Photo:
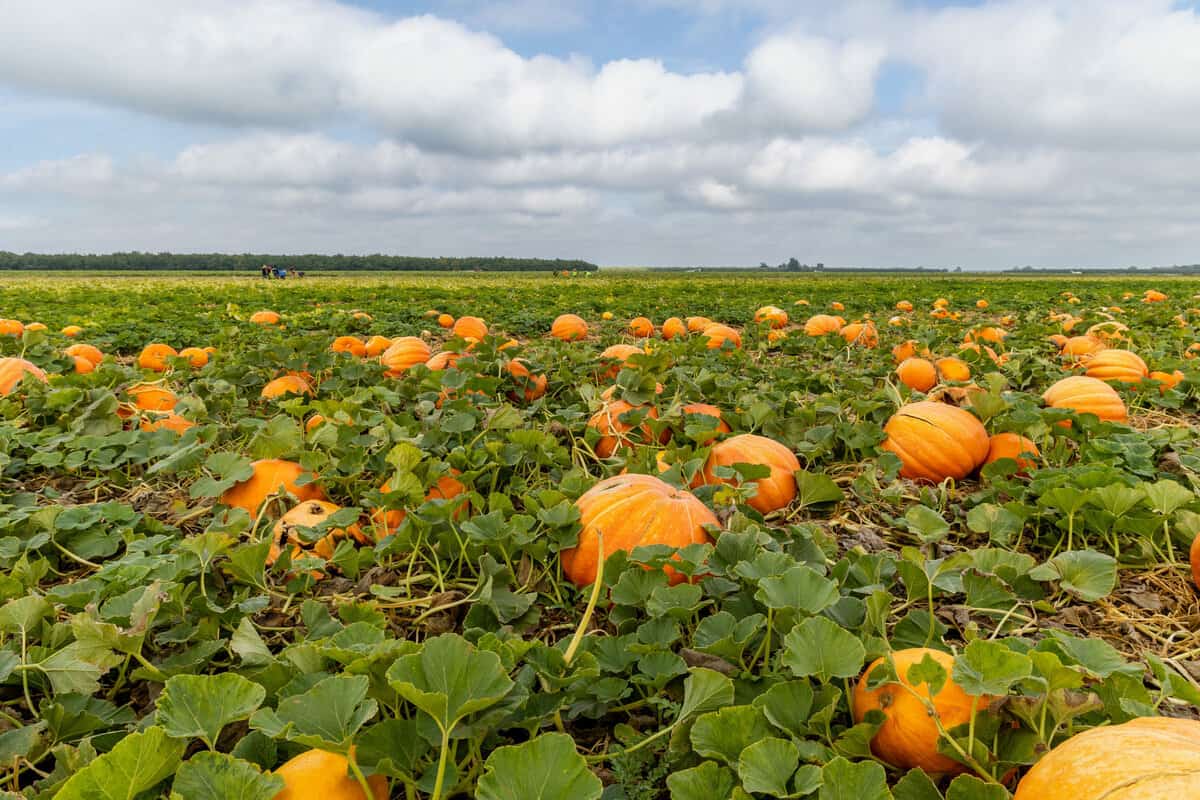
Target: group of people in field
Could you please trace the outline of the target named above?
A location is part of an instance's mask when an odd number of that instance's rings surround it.
[[[260,270],[261,276],[265,279],[285,279],[290,275],[297,278],[304,278],[304,272],[294,269],[288,270],[287,268],[263,264]]]

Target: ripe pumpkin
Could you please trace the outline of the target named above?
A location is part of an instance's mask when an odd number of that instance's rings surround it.
[[[758,309],[753,317],[756,324],[769,323],[770,327],[774,329],[784,328],[788,323],[789,319],[787,312],[780,308],[773,306],[765,306]]]
[[[1047,337],[1049,341],[1057,347],[1061,353],[1061,351],[1068,341],[1068,337],[1063,334],[1053,334]]]
[[[887,718],[871,741],[871,747],[876,756],[901,769],[920,768],[930,774],[956,774],[966,771],[965,766],[938,752],[939,730],[926,705],[915,694],[931,702],[943,728],[948,730],[971,720],[973,700],[950,677],[955,661],[954,657],[944,652],[925,648],[912,648],[893,652],[892,657],[898,681],[886,683],[873,690],[868,688],[869,678],[873,670],[886,662],[886,658],[877,659],[865,672],[855,688],[851,702],[855,723],[861,722],[869,711],[878,710]],[[947,672],[946,681],[937,693],[931,696],[928,683],[913,684],[906,678],[910,668],[922,662],[928,656]],[[991,698],[984,696],[976,704],[977,710],[987,708]]]
[[[728,326],[720,324],[714,324],[705,328],[702,332],[702,336],[706,337],[707,341],[707,348],[711,350],[723,349],[726,342],[730,342],[735,349],[741,347],[742,342],[740,334],[735,330]]]
[[[528,362],[523,359],[512,359],[506,363],[506,370],[517,385],[517,389],[509,393],[509,398],[515,401],[533,402],[541,397],[546,393],[548,381],[547,376],[543,374],[534,375],[528,367]]]
[[[1077,365],[1084,363],[1093,356],[1106,348],[1105,343],[1096,337],[1086,335],[1069,337],[1062,347],[1061,356]]]
[[[943,297],[939,297],[934,301],[933,306],[936,309],[946,309],[949,307],[949,303],[948,299]]]
[[[1176,370],[1171,373],[1156,371],[1150,372],[1148,377],[1153,380],[1160,382],[1160,393],[1164,393],[1168,390],[1173,388],[1185,379],[1184,373],[1180,370]]]
[[[1112,321],[1107,321],[1092,325],[1085,333],[1110,345],[1117,343],[1127,338],[1128,327],[1120,322]]]
[[[895,309],[902,312],[911,312],[914,308],[913,304],[909,301],[905,300],[900,300],[895,305]]]
[[[1087,363],[1085,375],[1102,380],[1113,380],[1124,383],[1138,383],[1149,375],[1149,370],[1144,360],[1131,351],[1120,349],[1106,349],[1091,357]]]
[[[453,367],[464,354],[453,351],[442,351],[433,355],[425,362],[425,366],[429,369],[435,371],[445,370]]]
[[[188,359],[190,366],[194,369],[202,369],[209,361],[209,353],[203,349],[196,347],[188,347],[181,350],[178,355],[181,357]]]
[[[159,372],[164,372],[168,366],[167,359],[178,356],[178,352],[172,347],[166,344],[158,343],[153,343],[146,346],[141,352],[138,358],[138,365],[143,369]]]
[[[289,395],[314,395],[314,391],[307,381],[296,375],[285,375],[269,381],[261,391],[260,396],[264,399],[272,399]]]
[[[681,409],[686,421],[691,415],[699,415],[716,418],[717,423],[714,429],[714,435],[717,433],[727,433],[731,431],[730,426],[723,420],[721,410],[717,407],[713,405],[702,403],[692,403],[684,405]],[[707,438],[699,444],[706,445],[712,441],[712,438]]]
[[[613,312],[609,311],[604,311],[601,316],[601,319],[605,321],[611,321],[614,317]]]
[[[808,336],[813,337],[839,333],[844,325],[844,321],[839,317],[823,314],[818,314],[808,319],[804,326],[804,331]]]
[[[365,797],[360,785],[349,772],[349,762],[345,756],[314,748],[298,755],[276,769],[274,774],[284,780],[285,788],[275,796],[272,800],[388,800],[388,782],[385,776],[377,774],[368,777],[367,782],[373,797]]]
[[[576,586],[583,587],[595,582],[600,563],[619,550],[629,552],[639,546],[658,545],[681,548],[691,544],[712,541],[703,526],[719,524],[716,516],[697,498],[689,492],[675,488],[654,476],[638,474],[624,474],[602,480],[582,495],[575,503],[581,515],[582,529],[575,547],[562,550],[560,555],[563,572]],[[682,582],[685,577],[666,566],[665,571],[674,585]],[[603,534],[602,553],[599,540],[599,533]]]
[[[282,459],[266,459],[252,462],[253,474],[248,480],[237,483],[222,494],[219,501],[224,505],[246,510],[252,519],[256,517],[259,510],[268,499],[275,496],[282,490],[295,496],[299,501],[324,500],[325,496],[316,480],[299,487],[296,482],[304,471],[300,464]]]
[[[784,330],[770,329],[767,334],[767,339],[769,343],[774,343],[788,338],[788,332]]]
[[[989,308],[989,302],[985,299],[981,299],[976,301],[976,308],[981,310]]]
[[[488,326],[481,318],[473,316],[463,316],[453,323],[452,329],[452,333],[456,336],[466,339],[482,340],[488,334]]]
[[[830,304],[831,309],[835,311],[844,311],[845,309],[844,305],[841,302],[835,301]]]
[[[560,314],[553,322],[551,328],[551,336],[564,341],[575,341],[583,339],[588,335],[588,327],[586,322],[576,314]]]
[[[615,379],[630,357],[637,354],[644,354],[644,350],[638,346],[627,344],[614,344],[601,352],[600,357],[602,364],[607,363],[609,367],[600,376]]]
[[[1200,533],[1194,539],[1190,549],[1190,563],[1194,582],[1199,589],[1200,587]]]
[[[84,343],[77,343],[71,345],[64,351],[66,355],[75,358],[83,358],[91,362],[94,366],[100,364],[103,359],[103,354],[99,349],[92,345]]]
[[[648,408],[644,406],[635,406],[624,400],[606,401],[606,403],[588,421],[588,426],[600,432],[602,437],[596,442],[595,453],[601,458],[609,458],[621,447],[630,446],[636,442],[649,443],[655,441],[654,433],[645,421],[635,430],[633,425],[621,420],[621,416],[637,408]],[[656,408],[649,407],[647,419],[658,419],[658,413]],[[661,443],[665,441],[667,432],[664,432]]]
[[[687,335],[687,328],[684,322],[678,317],[669,317],[662,325],[661,332],[664,339],[670,340]]]
[[[887,437],[881,448],[895,453],[904,463],[899,475],[910,479],[939,483],[947,478],[961,479],[974,471],[986,458],[989,447],[988,435],[982,423],[968,411],[947,404],[931,401],[923,401],[902,406],[884,426]]]
[[[655,329],[651,320],[643,316],[633,318],[630,322],[629,328],[632,335],[638,338],[648,338],[652,336]]]
[[[280,315],[276,312],[268,310],[261,310],[252,314],[249,319],[251,323],[265,326],[276,325],[280,322]]]
[[[878,332],[873,322],[867,321],[852,323],[844,326],[840,332],[844,340],[849,344],[870,348],[878,346]]]
[[[1200,722],[1180,718],[1144,717],[1121,724],[1095,728],[1073,736],[1044,755],[1020,781],[1014,800],[1155,800],[1200,798]]]
[[[335,338],[330,347],[331,351],[337,353],[347,353],[358,358],[366,357],[366,346],[364,342],[357,337],[346,335]]]
[[[1150,289],[1145,291],[1142,302],[1145,303],[1152,303],[1167,301],[1167,295],[1157,290]]]
[[[96,365],[91,361],[80,356],[72,356],[73,364],[73,371],[78,374],[91,374],[95,369]]]
[[[48,382],[44,371],[27,360],[17,357],[0,357],[0,396],[5,396],[11,393],[14,389],[27,374],[44,383]]]
[[[9,335],[19,337],[23,334],[25,327],[21,321],[9,319],[0,319],[0,335]]]
[[[177,395],[168,388],[158,384],[140,383],[127,388],[125,392],[132,400],[135,407],[140,411],[168,412],[173,410],[178,401]]]
[[[1036,462],[1022,455],[1029,454],[1036,458],[1041,455],[1034,441],[1015,433],[1005,432],[992,435],[989,440],[989,449],[984,463],[989,464],[1003,458],[1008,458],[1016,461],[1019,471],[1023,474],[1036,466]]]
[[[455,318],[449,314],[443,313],[438,315],[437,320],[439,326],[444,329],[451,329],[455,323]]]
[[[712,448],[703,468],[702,481],[707,485],[730,483],[730,479],[718,478],[714,469],[719,466],[727,467],[740,463],[766,466],[771,470],[768,477],[756,480],[757,493],[746,503],[764,515],[786,508],[796,496],[797,488],[794,473],[800,469],[798,459],[788,447],[774,440],[754,434],[741,434],[717,443]]]
[[[392,340],[386,337],[379,335],[373,335],[365,342],[365,356],[373,358],[378,358],[392,344]]]
[[[939,374],[943,380],[957,382],[968,382],[971,378],[971,373],[970,366],[959,358],[952,356],[937,359],[935,365]]]
[[[898,377],[903,384],[916,391],[928,392],[938,381],[937,370],[934,364],[926,359],[915,357],[909,357],[900,363],[896,371]]]
[[[385,375],[394,378],[401,377],[407,370],[416,365],[425,363],[430,359],[431,353],[429,346],[419,338],[411,336],[397,337],[380,357],[381,362],[386,369]]]
[[[894,346],[891,352],[894,360],[898,364],[907,359],[918,355],[925,358],[932,357],[927,347],[921,346],[914,340],[907,340]]]
[[[25,331],[32,331],[47,330],[47,326],[42,323],[38,322],[34,322],[25,326]]]
[[[309,500],[298,504],[284,513],[274,526],[271,545],[268,551],[266,564],[274,564],[285,547],[291,547],[291,555],[293,559],[299,558],[306,549],[326,560],[331,558],[339,540],[350,537],[364,544],[370,541],[357,524],[344,528],[334,528],[319,540],[310,544],[303,543],[294,528],[301,527],[316,527],[326,522],[330,516],[342,508],[338,505],[322,500]]]
[[[73,338],[79,335],[83,330],[81,326],[75,325],[67,325],[60,332],[65,336],[69,338]]]
[[[968,331],[963,342],[971,342],[982,341],[997,344],[1002,343],[1007,336],[1007,332],[1000,328],[992,326],[985,326],[974,330]]]
[[[713,324],[712,320],[706,317],[698,316],[691,316],[686,319],[687,330],[692,333],[700,333],[707,327]]]
[[[465,494],[469,489],[457,478],[461,473],[456,469],[451,469],[451,474],[441,476],[427,491],[425,497],[426,502],[433,500],[451,500]],[[404,509],[382,509],[372,514],[372,522],[377,527],[381,527],[389,534],[394,533],[403,522],[408,512]],[[465,503],[459,505],[455,510],[453,516],[459,519],[466,507]],[[385,494],[391,491],[390,480],[381,486],[380,491]]]
[[[168,412],[164,414],[155,414],[151,413],[141,416],[139,423],[142,431],[156,431],[162,429],[169,430],[181,435],[196,424],[173,412]]]
[[[1111,386],[1096,378],[1084,376],[1072,376],[1063,379],[1051,386],[1043,395],[1043,400],[1049,407],[1071,409],[1078,414],[1091,413],[1103,420],[1122,422],[1127,421],[1127,411],[1124,403],[1120,396]]]

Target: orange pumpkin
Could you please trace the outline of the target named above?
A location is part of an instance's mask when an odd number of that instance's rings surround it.
[[[138,365],[143,369],[159,372],[164,372],[168,366],[167,359],[178,356],[178,352],[172,347],[166,344],[158,343],[153,343],[146,346],[141,352],[138,358]]]
[[[135,408],[142,411],[163,412],[168,412],[173,410],[178,401],[177,395],[168,388],[158,384],[142,383],[127,388],[125,392],[131,399]]]
[[[466,339],[482,340],[488,334],[488,326],[481,318],[473,316],[463,316],[453,323],[452,333],[456,336]]]
[[[181,350],[178,355],[188,360],[190,366],[194,369],[202,369],[209,361],[209,353],[203,349],[196,347],[188,347]]]
[[[74,325],[69,325],[61,329],[61,334],[69,338],[73,338],[79,335],[83,330],[82,326]]]
[[[386,337],[379,335],[373,335],[365,342],[365,356],[372,358],[378,358],[392,344],[392,340]]]
[[[509,398],[515,401],[533,402],[541,397],[546,393],[548,381],[547,376],[543,374],[534,375],[528,367],[528,362],[523,359],[512,359],[506,363],[506,370],[517,385],[517,390],[509,393]]]
[[[1167,295],[1157,290],[1150,289],[1145,291],[1142,302],[1145,303],[1152,303],[1163,302],[1167,300]]]
[[[761,513],[766,514],[786,508],[796,496],[797,488],[794,473],[800,469],[800,465],[794,453],[784,445],[769,438],[753,434],[741,434],[722,441],[712,447],[703,469],[702,482],[707,485],[731,483],[731,479],[724,479],[716,476],[715,467],[728,467],[740,463],[767,466],[770,470],[770,476],[756,480],[757,494],[747,500],[747,504]]]
[[[931,355],[926,347],[921,346],[914,340],[907,340],[894,346],[891,352],[894,360],[898,364],[909,358],[919,355],[928,359]]]
[[[726,342],[730,342],[733,348],[740,348],[742,343],[740,334],[731,327],[720,324],[714,324],[705,328],[701,335],[707,338],[707,348],[711,350],[723,349]]]
[[[1200,533],[1193,540],[1190,550],[1190,563],[1194,582],[1199,589],[1200,587]]]
[[[1025,457],[1025,453],[1037,458],[1041,454],[1033,441],[1016,433],[1005,432],[992,435],[989,440],[989,449],[984,463],[989,464],[1003,458],[1014,459],[1022,475],[1036,466],[1036,462],[1029,458]]]
[[[425,497],[426,502],[433,500],[451,500],[461,496],[469,490],[458,478],[461,473],[456,469],[451,469],[450,474],[441,476],[427,491]],[[381,527],[389,534],[395,532],[403,522],[407,515],[407,511],[403,509],[387,509],[376,511],[372,516],[372,522],[377,526]],[[466,508],[465,503],[461,503],[455,508],[453,515],[456,519],[462,516]],[[385,494],[391,491],[390,482],[386,482],[381,486],[380,491]]]
[[[1007,332],[1000,328],[992,326],[985,326],[974,330],[968,331],[963,342],[971,342],[980,341],[989,342],[995,344],[1002,343],[1007,336]]]
[[[971,372],[970,367],[967,363],[956,357],[951,356],[937,359],[935,365],[939,374],[943,380],[957,382],[968,382],[971,378]]]
[[[939,297],[934,301],[933,306],[936,309],[946,309],[949,307],[949,303],[948,299],[943,297]]]
[[[788,338],[788,332],[784,330],[770,329],[767,334],[767,339],[769,343],[775,343]]]
[[[386,369],[385,374],[389,377],[401,377],[407,370],[416,365],[425,363],[430,359],[431,351],[427,344],[419,338],[411,336],[397,337],[380,357],[381,362]]]
[[[9,319],[0,319],[0,335],[9,335],[19,337],[23,334],[25,327],[21,321]]]
[[[47,326],[42,323],[38,322],[34,322],[25,326],[25,331],[40,331],[47,330]]]
[[[713,324],[712,320],[706,317],[700,316],[691,316],[686,319],[687,330],[692,333],[700,333],[707,327]]]
[[[1105,343],[1096,337],[1085,335],[1070,337],[1062,347],[1061,353],[1064,358],[1077,364],[1084,363],[1093,356],[1106,348]]]
[[[588,335],[588,327],[586,322],[576,314],[560,314],[553,322],[551,328],[551,336],[564,341],[575,341],[583,339]]]
[[[1112,321],[1107,321],[1093,325],[1086,330],[1086,335],[1099,339],[1108,345],[1112,345],[1126,339],[1127,337],[1128,327],[1120,322]]]
[[[1150,372],[1148,378],[1160,382],[1160,393],[1164,393],[1168,390],[1173,388],[1185,379],[1184,373],[1180,370],[1176,370],[1171,373],[1156,371]]]
[[[1120,349],[1107,349],[1097,353],[1088,360],[1086,367],[1086,376],[1103,380],[1112,380],[1124,383],[1138,383],[1149,375],[1149,370],[1143,359],[1131,351]]]
[[[322,750],[314,749],[297,755],[278,768],[274,774],[284,780],[285,788],[274,796],[273,800],[388,800],[388,780],[383,774],[377,774],[367,777],[367,783],[373,797],[367,798],[357,780],[349,772],[349,762],[345,756]]]
[[[663,338],[667,340],[671,340],[680,337],[685,336],[688,332],[685,324],[679,317],[671,317],[664,321],[661,330]]]
[[[648,338],[652,336],[654,332],[654,326],[651,320],[643,316],[633,318],[630,322],[629,328],[632,335],[638,338]]]
[[[961,689],[950,676],[955,662],[954,657],[944,652],[925,648],[912,648],[893,652],[892,657],[898,682],[886,683],[872,690],[868,686],[870,673],[887,661],[886,657],[878,659],[867,669],[855,688],[851,702],[855,723],[861,722],[869,711],[878,710],[887,718],[871,740],[871,747],[876,756],[898,768],[905,770],[919,768],[930,774],[957,774],[967,770],[964,765],[938,752],[939,731],[937,721],[947,730],[971,721],[973,704],[977,710],[987,708],[991,698],[981,697],[977,701]],[[946,671],[946,681],[936,694],[931,694],[928,683],[913,684],[907,677],[910,668],[923,662],[928,656]],[[925,701],[931,702],[937,720],[931,715]]]
[[[323,491],[315,480],[302,486],[296,483],[304,471],[300,464],[282,459],[267,459],[252,462],[253,476],[232,486],[221,495],[220,502],[226,506],[245,509],[254,519],[266,501],[284,491],[294,496],[301,502],[326,499]]]
[[[143,431],[156,431],[162,429],[169,430],[181,435],[196,424],[173,412],[162,414],[148,414],[141,417],[139,425]]]
[[[841,302],[835,301],[830,304],[831,309],[835,311],[844,311],[845,309],[844,305]]]
[[[335,338],[330,347],[331,351],[337,353],[347,353],[355,357],[361,358],[366,356],[366,346],[364,342],[357,337],[346,335]]]
[[[1120,724],[1094,728],[1069,738],[1041,758],[1019,783],[1014,800],[1181,800],[1200,797],[1200,722],[1189,719],[1158,717],[1142,717]]]
[[[1044,403],[1053,408],[1071,409],[1078,414],[1091,413],[1103,420],[1122,422],[1127,421],[1127,411],[1124,403],[1120,396],[1111,386],[1096,378],[1084,376],[1072,376],[1063,379],[1051,386],[1043,395]]]
[[[981,299],[976,301],[976,308],[981,310],[989,308],[989,302],[985,299]]]
[[[91,362],[94,366],[100,364],[103,359],[103,354],[99,349],[92,345],[84,343],[77,343],[70,346],[64,351],[66,355],[75,358],[83,358]]]
[[[615,379],[630,357],[637,354],[644,354],[644,350],[634,345],[624,344],[614,344],[600,353],[601,364],[608,363],[608,367],[600,376]]]
[[[844,340],[849,344],[870,348],[878,346],[878,333],[874,323],[867,321],[852,323],[844,326],[840,332]]]
[[[455,318],[449,314],[443,313],[438,315],[437,320],[439,326],[444,329],[451,329],[455,323]]]
[[[34,364],[24,359],[17,357],[0,357],[0,396],[5,396],[11,393],[14,389],[27,374],[42,382],[46,384],[47,380],[45,372]]]
[[[632,424],[622,421],[620,417],[636,408],[643,409],[647,406],[634,406],[625,400],[605,401],[605,405],[588,420],[588,426],[600,432],[602,437],[596,442],[595,453],[601,458],[609,458],[621,447],[630,446],[636,442],[649,443],[655,441],[654,433],[645,421],[636,429]],[[649,407],[647,419],[658,419],[658,413],[656,408]],[[664,431],[663,442],[667,438]],[[631,433],[637,434],[631,437]]]
[[[269,381],[261,391],[260,396],[264,399],[272,399],[289,395],[314,395],[314,391],[307,381],[296,375],[285,375]]]
[[[78,374],[91,374],[95,369],[95,365],[92,361],[80,356],[72,357],[74,372]]]
[[[909,357],[899,364],[896,371],[898,377],[902,383],[911,389],[921,392],[927,392],[937,383],[938,377],[935,365],[926,359],[915,357]]]
[[[596,579],[600,564],[618,550],[629,552],[640,546],[661,545],[677,548],[712,541],[704,526],[718,524],[717,516],[690,492],[674,488],[653,475],[623,474],[602,480],[581,496],[574,505],[580,510],[582,528],[576,546],[560,552],[563,573],[578,587],[591,585]],[[685,577],[666,566],[665,570],[672,584],[681,583]]]
[[[692,403],[682,406],[681,410],[684,416],[685,420],[692,415],[701,415],[716,418],[717,424],[714,429],[714,433],[727,433],[731,431],[730,426],[723,420],[721,410],[716,406],[704,403]],[[699,443],[702,445],[706,445],[712,441],[711,437]]]
[[[839,317],[823,314],[818,314],[808,319],[804,326],[804,331],[808,336],[813,337],[840,333],[845,322]]]
[[[1068,337],[1063,334],[1053,334],[1046,338],[1061,351],[1068,341]]]
[[[425,366],[429,369],[435,371],[445,370],[456,365],[456,363],[464,354],[453,351],[442,351],[433,355],[425,362]]]
[[[881,448],[894,453],[902,460],[901,476],[909,479],[939,483],[947,478],[961,479],[974,471],[986,458],[989,447],[988,435],[982,423],[968,411],[947,404],[931,401],[923,401],[902,406],[884,426],[887,437]]]
[[[905,300],[900,300],[895,305],[895,309],[902,312],[911,312],[914,308],[913,304],[909,301]]]
[[[765,306],[758,309],[753,317],[756,324],[768,323],[771,328],[777,329],[785,327],[788,323],[789,319],[787,312],[780,308],[773,306]]]
[[[276,312],[268,310],[261,310],[252,314],[249,319],[251,323],[265,326],[276,325],[280,322],[280,315]]]
[[[268,551],[267,564],[274,564],[285,548],[290,546],[292,559],[300,558],[308,550],[326,560],[332,557],[339,540],[351,537],[364,544],[370,541],[357,524],[344,528],[334,528],[319,540],[310,544],[301,542],[296,527],[314,528],[326,522],[329,517],[341,509],[338,505],[322,500],[308,500],[298,504],[284,513],[274,526],[271,545]]]

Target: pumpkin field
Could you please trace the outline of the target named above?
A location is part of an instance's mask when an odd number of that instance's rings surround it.
[[[0,798],[239,800],[598,800],[1006,800],[1152,800],[1200,798],[1200,279],[1113,277],[600,273],[317,275],[277,282],[244,275],[0,275]]]

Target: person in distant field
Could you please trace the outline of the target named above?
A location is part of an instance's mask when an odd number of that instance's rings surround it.
[[[260,269],[261,277],[265,279],[269,279],[270,275],[268,266],[264,264]]]

